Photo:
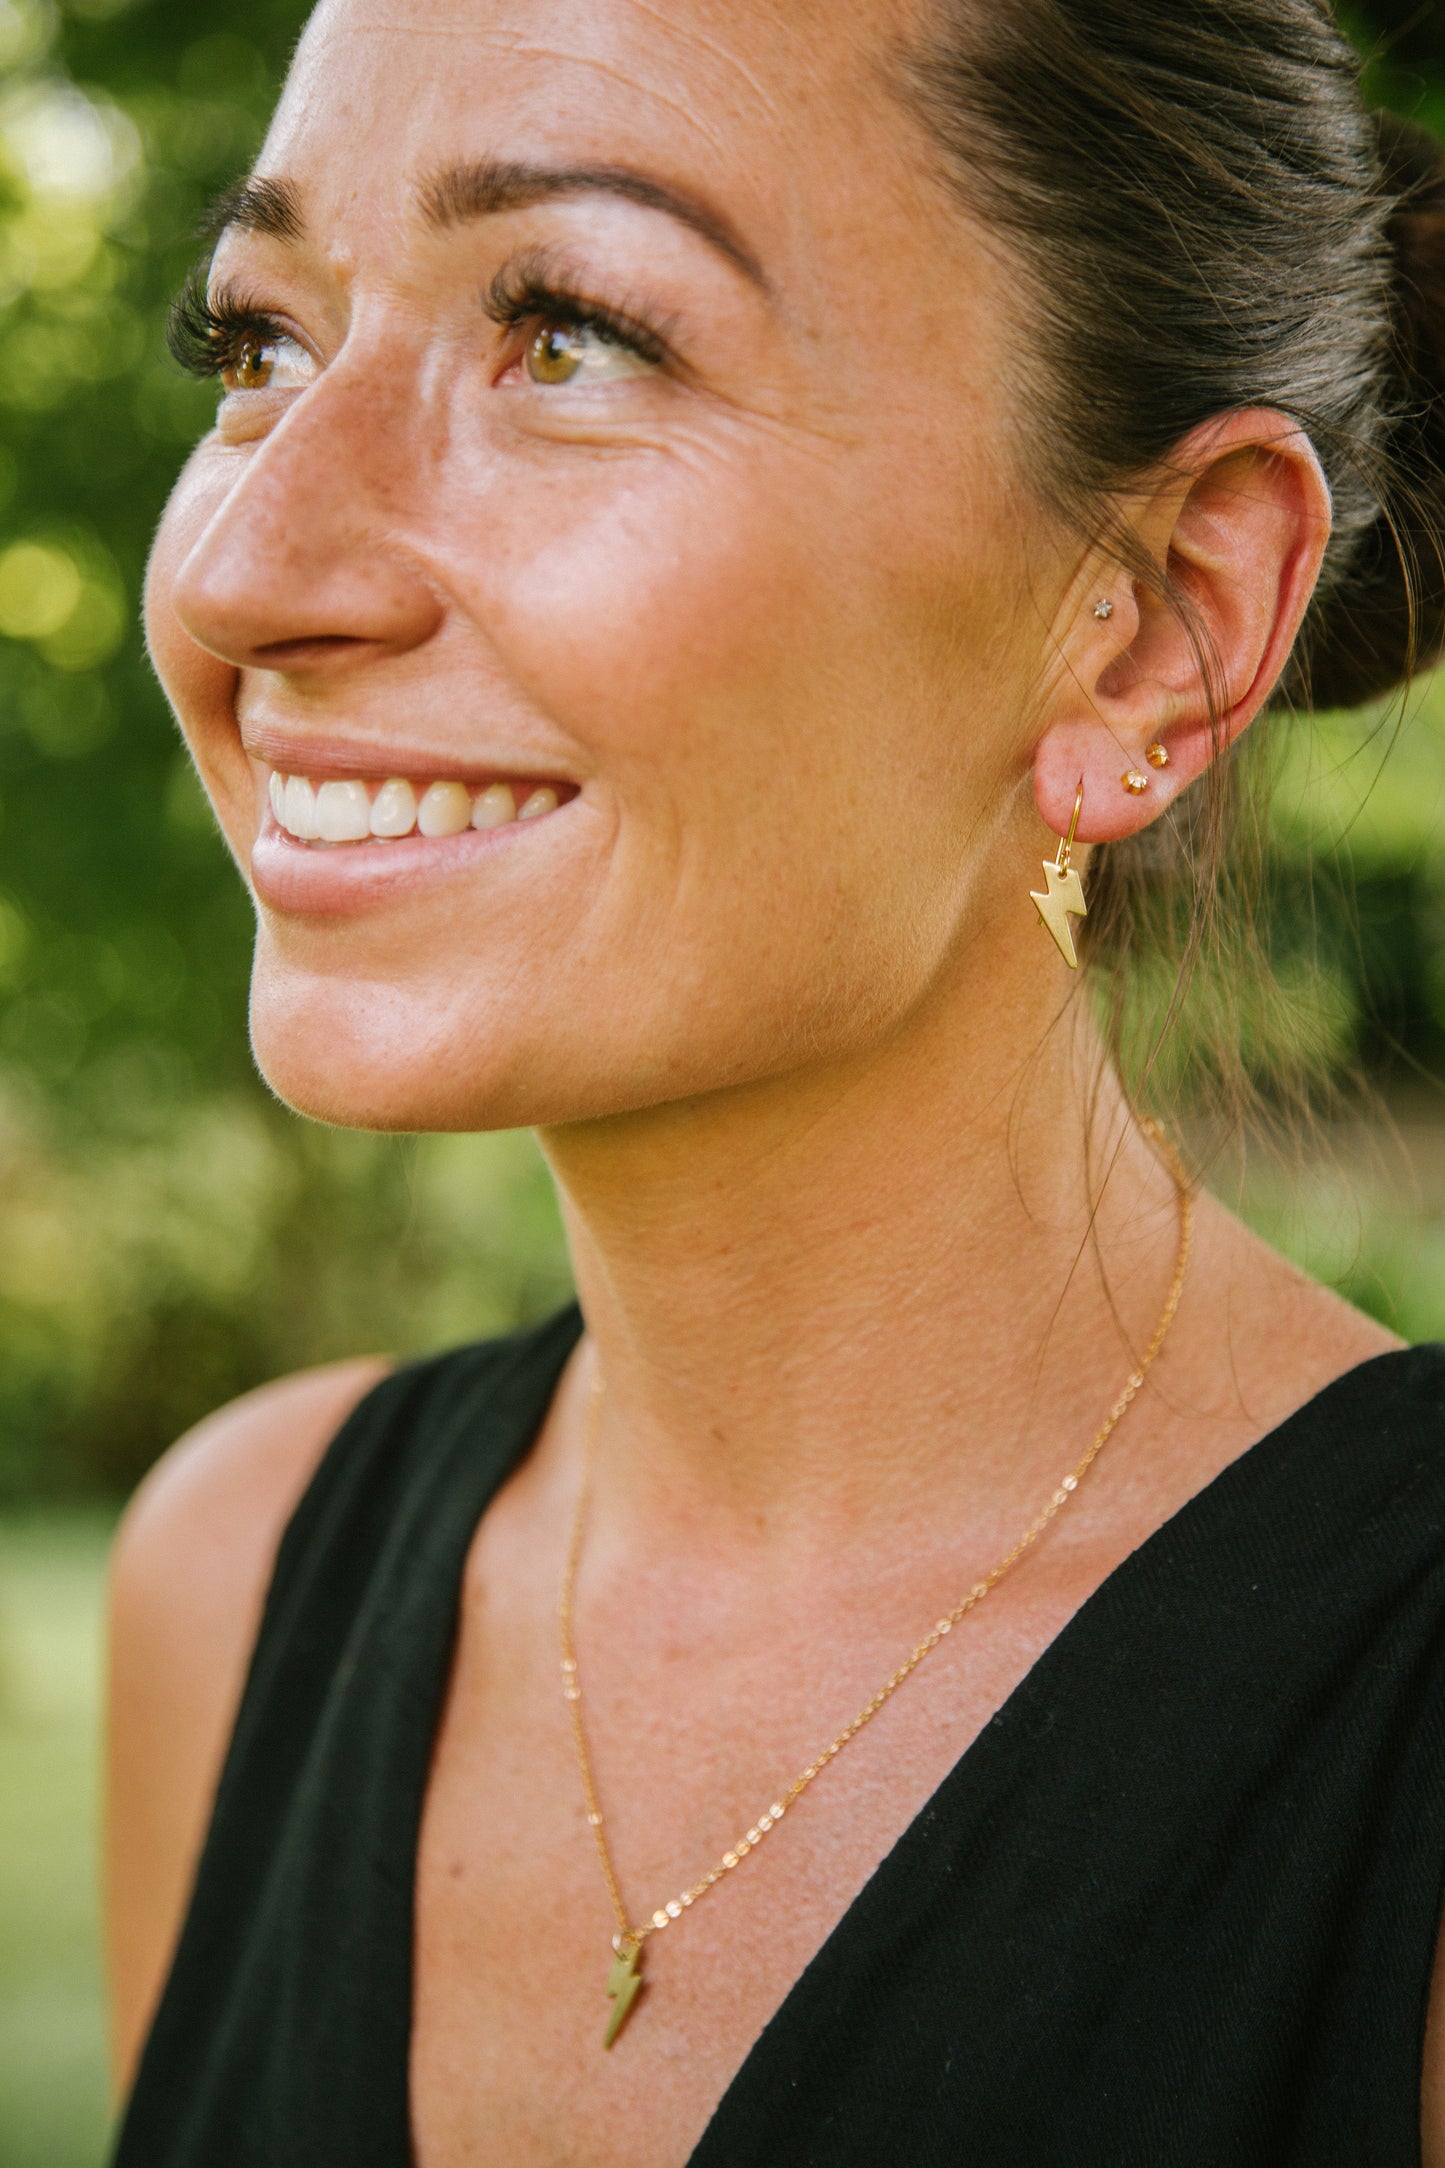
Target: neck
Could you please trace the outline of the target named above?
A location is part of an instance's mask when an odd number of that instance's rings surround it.
[[[583,1308],[606,1386],[598,1445],[609,1489],[639,1513],[736,1519],[745,1533],[804,1529],[825,1542],[910,1512],[947,1481],[1008,1512],[1087,1442],[1150,1337],[1172,1274],[1179,1229],[1174,1181],[1156,1146],[1135,1127],[1079,1004],[1029,1037],[1001,1028],[961,1063],[956,1029],[923,1015],[863,1058],[640,1113],[548,1132],[542,1140],[561,1190]],[[1040,1050],[1023,1063],[1002,1051],[1023,1042]]]

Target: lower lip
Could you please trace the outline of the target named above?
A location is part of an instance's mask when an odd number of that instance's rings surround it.
[[[251,852],[251,886],[261,903],[288,914],[331,916],[377,909],[463,874],[483,858],[534,840],[564,815],[565,807],[529,822],[510,822],[494,829],[434,838],[419,835],[326,847],[296,841],[268,816]]]

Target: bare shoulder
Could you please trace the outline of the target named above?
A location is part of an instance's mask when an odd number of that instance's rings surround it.
[[[363,1394],[387,1372],[385,1362],[368,1357],[299,1373],[262,1386],[206,1418],[166,1453],[139,1486],[121,1522],[112,1561],[114,1600],[118,1608],[184,1601],[219,1626],[243,1593],[259,1597],[287,1521],[333,1434]]]
[[[142,1484],[123,1519],[112,1558],[107,1742],[106,1905],[116,2070],[128,2079],[174,1946],[282,1533],[328,1442],[357,1401],[386,1372],[384,1362],[369,1360],[342,1363],[283,1379],[246,1396],[208,1418],[169,1451]]]
[[[143,1482],[123,1517],[111,1562],[112,1653],[121,1684],[138,1686],[146,1695],[184,1690],[194,1716],[213,1703],[229,1718],[240,1688],[281,1535],[326,1446],[356,1402],[385,1372],[385,1364],[368,1358],[301,1373],[259,1388],[204,1420],[166,1453]],[[147,1667],[139,1680],[129,1677],[138,1656]]]

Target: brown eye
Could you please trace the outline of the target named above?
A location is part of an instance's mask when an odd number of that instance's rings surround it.
[[[615,380],[654,373],[657,364],[631,344],[591,323],[545,322],[530,339],[525,354],[525,373],[533,383],[547,386],[604,384]]]
[[[238,390],[264,389],[270,382],[274,369],[274,360],[269,346],[259,338],[249,337],[241,341],[233,365],[227,373]]]
[[[317,371],[313,358],[301,344],[282,330],[258,325],[255,329],[238,330],[227,338],[227,356],[219,374],[223,389],[230,395],[270,389],[279,392],[300,391],[313,381]]]
[[[527,370],[533,380],[545,384],[561,384],[570,381],[583,366],[582,342],[576,328],[548,324],[536,333],[527,351]]]

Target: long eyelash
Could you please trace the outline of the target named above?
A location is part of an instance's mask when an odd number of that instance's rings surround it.
[[[483,301],[487,316],[505,329],[543,321],[592,331],[606,342],[630,350],[649,363],[662,364],[670,358],[670,345],[660,334],[625,311],[587,299],[552,272],[521,261],[504,266],[491,281]],[[199,379],[213,379],[235,365],[246,343],[266,343],[284,334],[274,318],[244,295],[228,287],[210,294],[206,266],[193,269],[169,311],[165,335],[170,353],[183,370]]]
[[[513,329],[530,324],[545,323],[592,331],[604,342],[630,350],[649,363],[662,364],[671,358],[671,346],[662,335],[628,312],[588,299],[553,269],[522,259],[504,265],[487,286],[483,304],[487,316],[502,328]]]
[[[166,327],[167,345],[174,359],[188,374],[201,379],[213,379],[236,365],[245,344],[264,344],[284,335],[272,316],[238,292],[227,287],[208,295],[205,267],[193,270],[171,308]]]

